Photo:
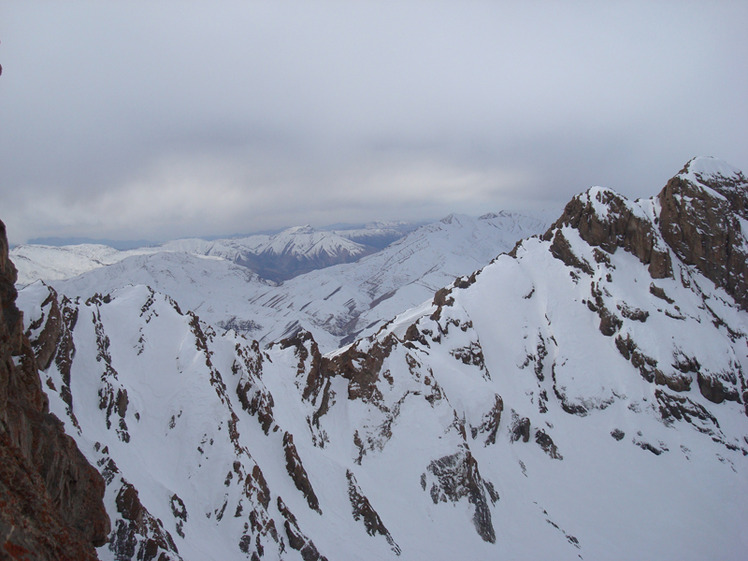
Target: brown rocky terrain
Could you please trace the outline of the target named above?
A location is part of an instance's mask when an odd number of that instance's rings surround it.
[[[0,222],[0,560],[96,560],[95,547],[105,544],[111,524],[103,506],[104,483],[100,475],[86,460],[72,439],[64,433],[62,423],[48,411],[48,400],[42,389],[34,354],[23,329],[22,315],[16,306],[16,269],[8,257],[8,245],[4,223]]]

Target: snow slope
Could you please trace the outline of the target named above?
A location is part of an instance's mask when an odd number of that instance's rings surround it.
[[[270,311],[273,318],[286,318],[284,325],[263,322],[270,327],[250,335],[265,343],[290,335],[298,327],[310,331],[324,351],[331,351],[355,336],[371,333],[396,314],[429,298],[437,289],[450,283],[458,276],[467,274],[483,266],[500,253],[511,249],[518,240],[542,232],[546,226],[542,219],[506,212],[476,218],[463,215],[451,215],[436,223],[425,225],[381,251],[353,263],[315,271],[259,293],[251,299],[251,304]]]
[[[53,281],[71,278],[95,269],[116,263],[127,257],[152,253],[157,250],[150,248],[143,248],[135,250],[120,251],[105,245],[93,244],[81,244],[61,247],[29,244],[16,246],[10,250],[10,257],[15,264],[18,271],[18,278],[17,285],[23,287],[38,280]]]

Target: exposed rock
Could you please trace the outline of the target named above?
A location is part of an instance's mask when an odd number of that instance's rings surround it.
[[[631,338],[628,333],[624,339],[621,335],[616,336],[615,343],[617,348],[621,354],[625,359],[630,361],[633,366],[638,369],[641,375],[646,381],[655,383],[661,385],[666,385],[675,391],[687,391],[690,387],[690,378],[673,372],[667,375],[663,371],[658,368],[658,362],[653,358],[646,355],[638,349],[637,345]]]
[[[577,230],[582,239],[594,247],[599,247],[609,253],[614,253],[619,247],[635,255],[642,263],[647,265],[652,278],[664,278],[672,275],[672,263],[666,249],[659,246],[657,242],[658,237],[650,222],[632,210],[630,203],[612,190],[594,188],[585,193],[574,198],[566,206],[562,215],[549,229],[542,238],[548,241],[553,240],[551,251],[556,247],[554,255],[564,260],[563,256],[568,254],[568,241],[565,245],[559,237],[562,226],[569,226]],[[591,267],[587,263],[574,265],[591,274]],[[606,210],[599,213],[600,207]]]
[[[370,348],[365,348],[359,344],[353,345],[343,353],[335,356],[330,360],[328,368],[336,373],[341,375],[349,381],[348,390],[348,399],[353,400],[358,399],[376,406],[382,402],[383,396],[377,385],[384,361],[398,343],[397,338],[391,334],[380,341],[376,340],[371,342]]]
[[[729,385],[718,376],[713,374],[704,374],[699,372],[697,376],[698,384],[700,391],[705,398],[714,403],[720,403],[726,400],[733,401],[739,401],[739,394],[736,388],[727,386]]]
[[[181,498],[176,493],[171,497],[170,504],[171,508],[176,524],[176,531],[181,537],[185,537],[183,529],[184,522],[186,522],[188,517],[187,510]]]
[[[163,526],[161,520],[155,518],[141,503],[137,490],[129,483],[123,482],[116,497],[116,508],[121,517],[116,521],[114,531],[108,547],[114,554],[116,559],[136,559],[144,561],[151,561],[155,559],[159,561],[181,561],[177,548],[170,534]]]
[[[262,370],[263,360],[257,341],[253,341],[250,348],[237,344],[235,348],[237,358],[232,365],[232,374],[243,374],[237,384],[236,392],[243,409],[252,415],[256,415],[265,434],[269,434],[270,430],[276,428],[273,411],[274,400],[271,394],[262,387],[259,382]]]
[[[591,310],[596,311],[600,318],[599,329],[602,334],[606,336],[612,336],[622,327],[623,321],[606,307],[603,297],[603,292],[594,281],[591,285],[591,294],[595,302],[591,307],[588,301],[588,306]]]
[[[496,443],[496,438],[500,425],[504,405],[501,396],[496,393],[493,406],[483,417],[481,426],[472,428],[473,438],[475,438],[480,434],[486,434],[485,445],[491,445]]]
[[[622,320],[609,311],[604,306],[597,309],[600,316],[599,331],[606,336],[612,336],[622,327]]]
[[[489,378],[485,365],[485,360],[482,348],[479,342],[472,342],[467,346],[453,350],[449,353],[458,360],[467,365],[473,365],[478,367],[483,372],[485,376]]]
[[[473,521],[476,531],[483,540],[490,543],[495,543],[495,532],[492,521],[489,499],[492,504],[499,500],[493,486],[483,480],[479,472],[477,462],[467,448],[461,447],[457,453],[440,458],[431,462],[421,478],[421,484],[423,489],[429,488],[429,493],[435,505],[441,502],[458,502],[465,497],[474,508]],[[485,496],[488,490],[489,498]]]
[[[319,427],[319,419],[328,411],[335,394],[330,390],[331,376],[337,374],[336,369],[330,367],[327,360],[320,354],[318,346],[311,333],[301,330],[291,337],[280,341],[280,348],[284,349],[293,347],[295,353],[298,359],[297,374],[300,378],[306,375],[302,391],[302,398],[314,405],[316,409],[310,420],[311,425],[317,428]],[[315,440],[320,446],[324,446],[326,436],[322,434],[315,435]]]
[[[402,550],[394,540],[382,521],[380,517],[360,488],[353,473],[347,469],[346,476],[348,483],[348,493],[353,511],[353,516],[356,521],[362,520],[368,534],[372,536],[378,534],[384,536],[394,553],[399,556]]]
[[[22,316],[16,306],[16,270],[8,258],[8,245],[4,224],[0,221],[0,545],[0,557],[10,559],[58,560],[63,559],[96,560],[94,547],[105,544],[111,524],[103,506],[104,481],[96,470],[90,466],[71,438],[64,434],[62,423],[48,411],[48,403],[41,387],[35,355],[23,331]]]
[[[569,266],[580,270],[590,275],[593,274],[593,269],[587,261],[577,256],[573,251],[567,239],[559,227],[552,236],[552,241],[550,250],[554,257],[560,260]]]
[[[559,453],[557,447],[551,437],[541,429],[536,431],[535,438],[536,443],[540,445],[544,452],[550,456],[553,459],[563,460],[563,456]]]
[[[664,444],[660,442],[658,447],[652,444],[639,438],[633,438],[632,442],[644,450],[648,451],[657,456],[669,450]],[[641,437],[641,434],[638,435]]]
[[[521,438],[524,443],[528,442],[530,437],[530,422],[529,418],[524,417],[522,418],[515,418],[511,430],[511,440],[514,442],[518,441]]]
[[[684,396],[675,396],[659,389],[654,393],[657,400],[662,418],[667,421],[680,420],[693,424],[699,431],[713,434],[715,429],[719,429],[719,424],[716,418],[706,409],[701,405]]]
[[[327,558],[321,555],[314,544],[300,529],[296,517],[288,508],[279,496],[277,499],[277,504],[278,508],[285,520],[284,526],[290,547],[300,552],[301,556],[304,561],[327,561]]]
[[[286,470],[293,480],[296,487],[304,496],[310,508],[322,515],[319,505],[319,502],[310,482],[294,444],[293,437],[290,433],[285,432],[283,438],[283,445],[286,463]]]
[[[691,160],[681,172],[669,181],[657,197],[661,207],[659,228],[664,239],[685,263],[696,266],[699,271],[733,297],[743,310],[748,310],[748,252],[743,240],[746,233],[741,230],[741,218],[748,221],[748,181],[740,172],[728,177],[717,175],[703,175],[698,172],[698,161]]]
[[[625,318],[630,320],[642,322],[646,322],[649,316],[649,312],[641,309],[629,306],[624,303],[618,304],[618,309],[621,311],[621,315]]]
[[[656,286],[653,282],[652,284],[651,282],[649,290],[652,295],[665,301],[670,304],[674,304],[674,300],[668,297],[664,290],[660,287]]]

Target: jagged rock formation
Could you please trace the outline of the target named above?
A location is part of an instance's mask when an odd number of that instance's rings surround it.
[[[705,276],[732,296],[744,310],[748,310],[748,248],[745,243],[745,225],[748,220],[748,181],[741,171],[712,158],[698,158],[688,163],[679,174],[669,181],[657,198],[661,206],[660,217],[660,230],[665,241],[685,263],[695,266]]]
[[[0,559],[71,560],[96,559],[94,547],[105,543],[109,529],[109,521],[102,501],[104,485],[100,474],[87,463],[71,438],[65,434],[59,420],[48,412],[48,402],[41,386],[33,351],[24,333],[21,314],[16,306],[15,269],[8,257],[8,245],[4,224],[0,223]],[[42,354],[45,360],[51,347],[57,346],[55,341],[44,346]]]
[[[745,181],[740,173],[710,160],[695,159],[657,197],[633,202],[608,189],[594,188],[574,198],[546,234],[524,240],[479,271],[457,279],[420,306],[401,313],[372,335],[324,355],[310,332],[302,331],[264,349],[233,332],[221,333],[169,297],[141,285],[83,298],[69,298],[39,283],[21,293],[29,330],[53,409],[107,481],[106,501],[114,525],[109,544],[98,549],[100,558],[225,559],[428,559],[549,558],[567,560],[629,558],[741,560],[745,555],[745,495],[748,491],[748,317],[740,255],[746,248]],[[48,334],[58,331],[60,344],[50,346]],[[690,247],[715,243],[714,251]]]

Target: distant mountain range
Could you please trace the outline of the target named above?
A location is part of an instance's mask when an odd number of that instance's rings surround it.
[[[47,281],[66,279],[125,259],[132,256],[171,252],[218,257],[248,268],[263,278],[274,281],[281,281],[314,269],[354,261],[385,246],[417,228],[416,224],[394,222],[390,223],[373,223],[363,227],[352,227],[346,230],[316,230],[309,226],[292,227],[275,234],[259,234],[221,239],[180,239],[156,245],[150,244],[121,250],[112,245],[86,243],[70,245],[23,244],[10,249],[10,256],[17,264],[19,285],[24,286],[39,279]]]
[[[216,327],[231,328],[267,344],[304,329],[312,333],[325,350],[334,350],[341,343],[368,328],[372,330],[403,310],[420,303],[455,278],[481,267],[502,251],[508,251],[520,238],[540,233],[548,226],[542,219],[503,211],[478,218],[454,215],[404,234],[411,228],[400,223],[396,228],[379,225],[366,229],[345,231],[352,239],[385,240],[397,234],[399,239],[378,252],[345,238],[337,231],[318,231],[308,227],[291,228],[277,235],[208,241],[197,239],[178,240],[158,246],[119,252],[100,246],[41,247],[28,245],[11,249],[11,256],[19,267],[19,285],[41,278],[69,296],[87,297],[95,292],[107,292],[132,284],[143,284],[170,295]],[[320,267],[279,284],[267,280],[267,270]],[[334,266],[322,267],[337,259],[346,263]],[[347,263],[358,254],[359,260]]]

